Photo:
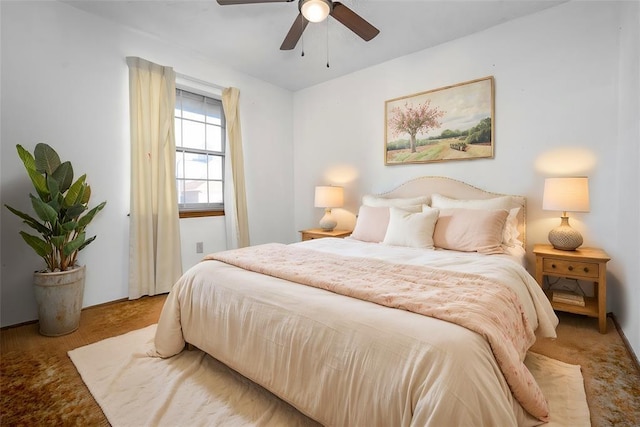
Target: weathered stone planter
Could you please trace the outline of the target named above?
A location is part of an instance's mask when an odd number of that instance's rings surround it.
[[[39,330],[42,335],[49,336],[59,336],[68,334],[78,329],[79,325],[82,305],[85,279],[85,265],[71,270],[60,272],[48,273],[34,272],[34,287],[39,316]]]

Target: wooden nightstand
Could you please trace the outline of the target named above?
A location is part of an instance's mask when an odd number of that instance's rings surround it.
[[[326,237],[330,237],[343,238],[348,236],[353,232],[345,230],[339,230],[335,229],[331,231],[326,231],[322,229],[318,228],[308,229],[300,231],[302,237],[302,241],[304,241]]]
[[[606,333],[607,328],[606,317],[606,263],[611,259],[603,250],[596,248],[579,248],[574,251],[555,250],[551,245],[536,244],[533,250],[536,256],[536,280],[543,289],[545,276],[568,278],[582,280],[594,280],[594,297],[584,297],[585,303],[584,307],[552,301],[552,291],[544,290],[555,310],[585,315],[598,318],[600,333]]]

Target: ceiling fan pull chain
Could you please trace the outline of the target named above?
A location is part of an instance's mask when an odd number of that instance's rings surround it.
[[[303,19],[299,22],[301,22],[301,56],[303,57],[305,56],[304,49],[304,30],[305,28],[304,21]]]
[[[326,49],[327,56],[327,60],[326,67],[329,68],[330,68],[329,59],[329,19],[326,19],[326,23],[327,33],[326,32],[327,41],[326,39],[327,45],[327,51]]]

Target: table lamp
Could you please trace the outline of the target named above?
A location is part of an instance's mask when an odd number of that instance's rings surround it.
[[[558,178],[547,178],[545,181],[542,209],[548,210],[562,211],[561,224],[550,231],[548,237],[549,241],[556,249],[569,251],[577,249],[583,242],[582,235],[576,230],[570,227],[567,211],[578,212],[589,212],[589,202],[588,177],[560,177]]]
[[[326,231],[330,231],[334,229],[338,222],[333,217],[331,213],[331,208],[342,207],[344,198],[343,193],[343,187],[331,186],[317,186],[315,189],[315,200],[314,205],[317,207],[325,208],[325,213],[319,224],[322,229]]]

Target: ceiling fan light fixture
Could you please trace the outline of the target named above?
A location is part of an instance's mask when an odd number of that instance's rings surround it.
[[[316,23],[325,20],[329,14],[331,10],[331,4],[329,0],[300,0],[300,11],[304,17],[308,21]]]

